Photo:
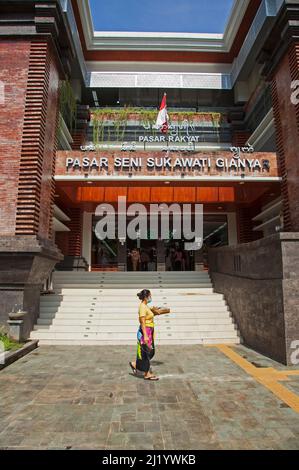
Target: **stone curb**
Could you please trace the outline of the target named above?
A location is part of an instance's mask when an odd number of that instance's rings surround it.
[[[26,355],[38,347],[38,340],[33,340],[29,342],[28,342],[21,348],[15,351],[8,351],[5,355],[5,364],[0,364],[0,371]]]

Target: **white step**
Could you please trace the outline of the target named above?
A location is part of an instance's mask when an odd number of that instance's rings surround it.
[[[95,300],[92,299],[83,301],[84,300],[76,300],[48,302],[42,302],[41,304],[42,308],[57,308],[63,304],[69,308],[77,306],[79,308],[89,308],[93,307],[97,308],[102,307],[114,307],[119,308],[124,306],[124,303],[127,308],[138,308],[139,303],[135,300],[126,300],[124,299],[120,300],[115,298],[110,300],[109,299]],[[218,298],[211,299],[203,297],[186,299],[182,298],[178,298],[172,299],[170,296],[167,300],[167,298],[155,299],[156,300],[154,304],[155,306],[166,305],[170,303],[173,307],[176,306],[180,307],[196,305],[226,305],[224,299]]]
[[[41,296],[42,299],[46,298],[58,297],[67,295],[68,296],[73,296],[77,298],[80,296],[85,297],[91,296],[96,297],[102,295],[113,296],[115,292],[120,296],[125,291],[134,298],[141,289],[136,288],[132,289],[130,288],[122,289],[118,289],[94,288],[83,288],[75,289],[66,287],[62,289],[55,289],[55,294],[50,294]],[[212,287],[208,287],[198,288],[198,285],[197,288],[202,294],[209,293],[213,293]],[[181,290],[178,288],[174,289],[168,289],[166,290],[174,292],[178,292]],[[151,288],[152,295],[155,296],[155,290]],[[158,291],[166,289],[162,288],[155,289]],[[188,287],[186,287],[182,290],[188,291]],[[194,289],[189,288],[192,293]]]
[[[70,301],[77,302],[86,302],[90,300],[94,300],[101,301],[106,299],[110,301],[114,299],[116,295],[127,301],[139,302],[135,290],[132,294],[127,290],[121,292],[117,291],[107,292],[99,292],[94,294],[90,293],[83,296],[77,293],[77,295],[70,295],[67,291],[62,295],[53,295],[55,294],[44,296],[46,295],[41,296],[41,302],[59,302],[63,299],[65,303]],[[153,298],[156,304],[158,300],[170,296],[172,300],[179,299],[183,299],[187,301],[201,299],[212,299],[223,298],[223,294],[216,294],[211,290],[208,292],[196,292],[192,293],[178,292],[156,292],[151,291]]]
[[[31,335],[32,339],[39,339],[41,344],[84,344],[88,345],[115,344],[136,344],[136,336],[138,325],[138,309],[139,301],[136,295],[139,290],[146,288],[151,289],[154,305],[171,307],[171,314],[156,318],[156,344],[212,344],[216,343],[235,344],[240,342],[237,330],[222,294],[214,293],[209,276],[206,272],[194,273],[190,272],[154,273],[116,273],[56,272],[53,277],[55,293],[40,297],[40,316]]]
[[[79,289],[92,289],[94,285],[90,284],[82,285],[83,284],[78,284],[72,283],[74,284],[55,284],[54,287],[55,291],[60,293],[62,291],[67,288],[72,289],[74,290],[72,291],[76,291]],[[135,286],[136,292],[144,289],[144,288],[152,290],[153,288],[157,288],[160,286],[157,284],[148,285],[140,284]],[[200,285],[203,288],[211,288],[213,284],[209,283],[201,283]],[[105,284],[105,289],[115,289],[115,286],[111,284]],[[172,284],[172,287],[175,288],[181,287],[184,283],[181,282],[177,284]],[[121,288],[129,288],[131,284],[123,284],[123,283],[118,286]],[[185,283],[185,284],[189,286],[190,288],[195,287],[199,287],[199,285],[198,284],[188,284],[188,282]]]
[[[39,317],[41,319],[50,319],[76,320],[94,320],[105,321],[109,320],[114,321],[133,321],[138,322],[138,317],[137,313],[131,312],[120,314],[116,311],[111,312],[107,311],[103,312],[66,312],[62,311],[56,312],[44,312],[42,311]],[[173,311],[170,318],[170,315],[165,318],[171,322],[185,321],[195,319],[209,318],[217,320],[218,319],[227,318],[231,316],[230,312],[223,309],[218,309],[212,312],[206,309],[196,312],[177,312]],[[154,323],[158,324],[165,321],[158,318],[156,318]]]
[[[196,272],[192,271],[188,271],[180,272],[182,271],[172,272],[167,271],[155,272],[147,272],[143,271],[133,272],[94,272],[72,271],[56,271],[52,274],[54,279],[59,278],[67,278],[65,277],[74,278],[81,278],[85,279],[87,278],[124,279],[144,278],[149,279],[164,278],[167,280],[174,278],[179,278],[183,275],[186,277],[194,278],[194,279],[202,277],[209,277],[208,272],[204,271],[200,271]]]
[[[161,324],[156,334],[158,336],[163,333],[172,332],[179,333],[194,332],[195,328],[196,328],[203,332],[210,331],[234,331],[235,329],[233,324],[209,324],[195,323],[192,325],[165,325]],[[106,332],[108,333],[112,330],[111,325],[107,324],[93,325],[60,325],[56,323],[47,328],[51,331],[60,332],[62,331],[70,333],[71,332],[82,332],[99,333]],[[138,327],[133,324],[120,325],[116,323],[113,325],[113,333],[132,333],[136,334],[137,328]],[[33,327],[37,330],[46,330],[45,325],[41,326],[38,326]]]
[[[62,305],[55,305],[51,304],[47,305],[40,305],[41,312],[47,312],[49,313],[58,311],[68,313],[96,313],[100,314],[107,313],[117,313],[118,315],[129,314],[138,315],[138,305],[128,305],[124,306],[118,305],[99,305],[79,306],[65,305],[62,301]],[[171,308],[171,313],[179,313],[183,314],[187,312],[192,312],[196,313],[202,311],[211,311],[227,310],[227,306],[224,301],[216,302],[210,303],[208,302],[194,303],[190,305],[178,304],[173,305],[170,303],[165,302],[159,304],[160,307],[165,308]]]
[[[109,301],[119,299],[122,301],[139,304],[139,301],[135,292],[131,295],[124,295],[120,293],[115,293],[111,295],[103,294],[99,292],[85,292],[85,290],[76,290],[76,294],[69,293],[68,291],[64,291],[56,295],[41,296],[40,300],[41,304],[57,303],[58,305],[62,300],[65,302],[84,303]],[[224,299],[223,294],[215,294],[214,297],[212,290],[211,292],[193,295],[179,294],[178,295],[170,293],[156,295],[152,294],[153,302],[155,306],[159,301],[164,299],[173,301],[178,300],[184,300],[186,303],[193,300],[203,300]]]
[[[46,313],[58,312],[62,312],[85,313],[95,312],[96,313],[102,313],[114,311],[121,315],[124,313],[128,313],[132,312],[132,314],[137,313],[138,309],[135,305],[124,307],[120,305],[115,304],[110,306],[105,304],[94,306],[71,306],[63,304],[59,306],[43,306],[42,311]],[[187,311],[192,308],[193,311],[199,311],[205,310],[210,311],[214,309],[220,309],[226,307],[224,301],[220,302],[214,301],[216,302],[202,302],[199,304],[194,303],[193,305],[187,306],[183,304],[177,304],[172,306],[171,304],[163,303],[160,304],[161,307],[171,307],[171,311],[174,312],[183,313]]]
[[[40,318],[50,318],[54,316],[58,318],[115,318],[116,320],[121,318],[125,319],[129,319],[131,318],[137,320],[138,316],[137,309],[127,311],[120,314],[120,309],[106,309],[102,311],[90,311],[92,310],[84,311],[73,311],[41,310]],[[220,306],[221,307],[206,308],[208,307],[196,307],[196,310],[192,309],[184,311],[181,309],[172,309],[171,311],[172,313],[168,315],[171,319],[182,318],[190,318],[210,316],[213,317],[217,317],[221,315],[225,315],[225,316],[229,314],[228,310]],[[156,318],[156,322],[160,319]],[[167,318],[166,314],[165,317]]]
[[[89,324],[96,325],[102,325],[105,319],[105,325],[113,326],[116,322],[120,325],[130,325],[137,328],[138,322],[134,319],[131,318],[127,319],[112,319],[108,317],[103,320],[102,319],[98,319],[64,318],[56,316],[51,319],[49,318],[40,318],[36,321],[38,326],[47,325],[67,325],[65,326],[77,325],[88,326]],[[182,327],[189,325],[194,325],[195,320],[201,324],[222,325],[231,324],[232,322],[231,318],[227,316],[223,315],[222,317],[220,316],[212,318],[204,317],[181,318],[177,318],[175,322],[176,325],[180,325]],[[156,321],[156,323],[160,329],[160,324]]]
[[[111,315],[107,314],[97,315],[99,314],[84,314],[86,315],[78,314],[67,314],[61,313],[57,314],[53,313],[43,313],[40,315],[40,319],[47,320],[51,320],[58,319],[66,321],[73,321],[80,320],[91,321],[98,320],[103,322],[109,320],[113,322],[116,322],[121,320],[125,321],[129,321],[138,322],[137,315],[126,315],[120,316],[116,314]],[[202,312],[197,314],[191,313],[187,313],[183,315],[176,314],[172,314],[171,322],[177,322],[179,318],[181,321],[185,321],[199,319],[215,319],[215,321],[230,317],[229,313],[222,311],[210,313],[208,312]],[[156,324],[159,325],[159,320],[156,318]]]
[[[218,338],[200,339],[195,342],[194,340],[184,339],[177,340],[175,339],[165,339],[162,341],[156,341],[156,346],[163,345],[171,345],[175,346],[184,345],[195,345],[193,344],[201,345],[224,344],[230,345],[239,344],[241,339],[232,337],[230,338]],[[102,346],[115,345],[115,340],[95,340],[85,339],[77,340],[79,339],[72,340],[62,339],[40,339],[39,342],[40,345],[53,345],[57,346],[61,345],[66,346],[94,346],[98,347]],[[132,346],[134,352],[134,346],[136,346],[136,340],[118,340],[118,345],[128,345]]]
[[[48,338],[57,339],[84,339],[88,338],[95,339],[113,339],[117,340],[136,339],[136,331],[128,332],[90,332],[92,331],[87,332],[83,331],[79,332],[65,332],[41,330],[31,332],[31,339],[38,339]],[[222,338],[233,337],[233,331],[206,331],[201,330],[197,331],[189,332],[186,334],[182,332],[172,332],[174,333],[161,332],[156,334],[156,339],[166,339],[170,337],[175,337],[177,340],[185,338],[197,340],[197,339]]]

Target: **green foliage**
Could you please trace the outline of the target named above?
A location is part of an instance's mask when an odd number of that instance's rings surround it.
[[[15,341],[10,338],[6,330],[2,327],[1,329],[0,327],[0,342],[2,342],[4,346],[4,351],[13,351],[18,349],[22,347],[22,344]]]
[[[150,110],[142,108],[130,107],[118,108],[120,109],[110,108],[104,108],[91,110],[92,112],[93,139],[94,145],[104,141],[104,127],[107,126],[107,120],[111,122],[116,132],[116,140],[119,142],[123,140],[127,124],[129,120],[136,120],[139,125],[150,127],[152,133],[155,135],[157,131],[153,127],[157,118],[157,110]],[[221,124],[226,119],[226,115],[218,112],[169,112],[169,116],[170,122],[176,122],[180,124],[186,121],[189,123],[210,121],[214,128],[218,128]],[[108,142],[110,139],[110,126],[108,126]]]
[[[60,106],[60,112],[71,133],[75,127],[76,122],[77,106],[76,99],[71,85],[69,81],[65,80],[66,81],[61,81],[60,86],[59,102]]]

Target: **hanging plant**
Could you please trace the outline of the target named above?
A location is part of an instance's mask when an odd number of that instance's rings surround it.
[[[116,132],[116,141],[118,142],[123,141],[124,136],[129,114],[127,109],[125,108],[119,111],[119,113],[115,114],[114,119],[114,125]]]
[[[122,142],[124,139],[128,121],[137,121],[139,126],[149,127],[154,136],[157,134],[157,130],[153,127],[156,121],[157,115],[157,110],[150,110],[142,108],[126,107],[120,109],[106,108],[92,110],[92,120],[94,145],[104,141],[104,134],[105,126],[108,127],[108,141],[110,141],[111,135],[111,126],[106,124],[109,121],[113,123],[115,134],[115,138],[117,142]],[[176,112],[174,111],[169,113],[170,124],[172,122],[177,123],[179,133],[181,133],[181,127],[183,122],[185,121],[190,125],[194,125],[194,123],[205,122],[210,123],[218,132],[222,122],[225,122],[226,115],[218,112]]]
[[[62,116],[71,133],[75,129],[76,123],[77,108],[77,104],[72,87],[68,79],[60,82],[59,98],[59,102],[60,112]]]

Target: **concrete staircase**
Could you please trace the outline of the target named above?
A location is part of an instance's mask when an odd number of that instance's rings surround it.
[[[34,329],[31,334],[31,339],[39,339],[40,344],[74,345],[135,344],[138,325],[138,310],[139,300],[135,294],[144,288],[151,289],[154,306],[170,306],[172,314],[156,317],[156,344],[193,344],[240,343],[238,332],[222,295],[214,293],[208,272],[125,272],[54,272],[54,294],[41,295],[40,304],[40,316]]]

